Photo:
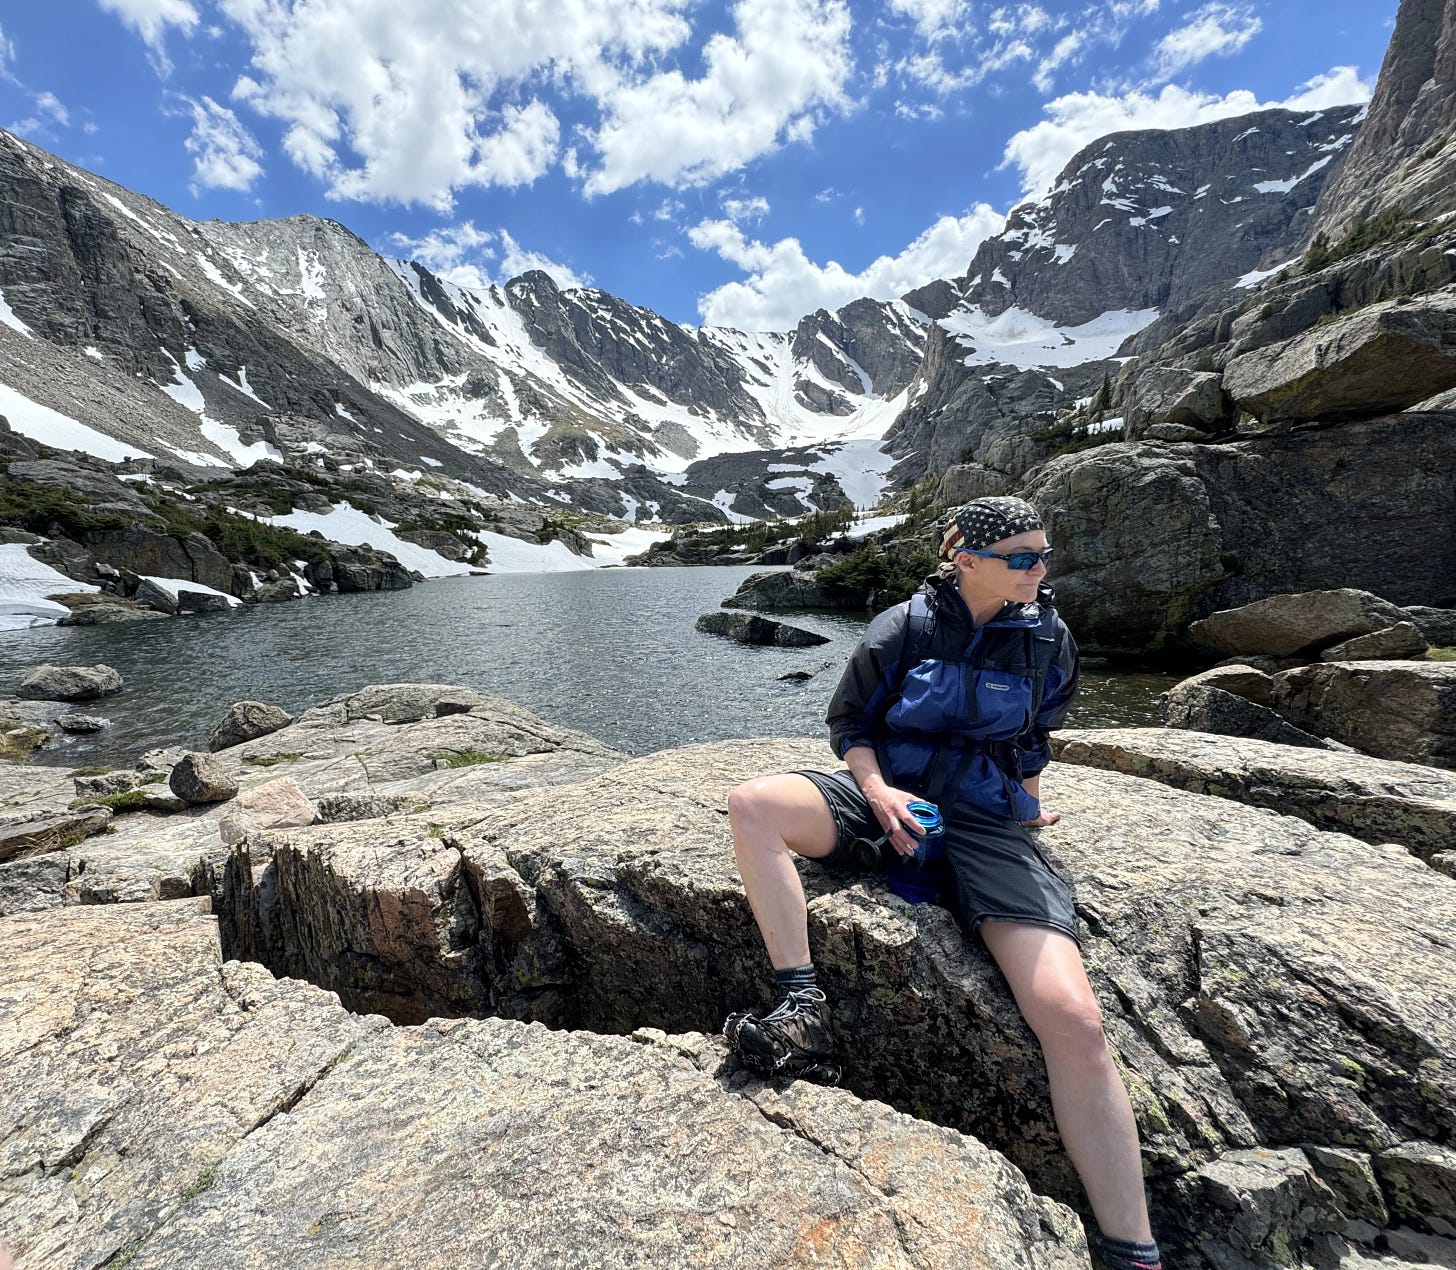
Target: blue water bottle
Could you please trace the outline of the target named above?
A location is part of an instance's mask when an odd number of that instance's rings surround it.
[[[888,878],[892,892],[911,903],[936,902],[939,898],[945,861],[944,827],[940,812],[935,805],[922,801],[913,801],[906,806],[921,828],[921,835],[915,851],[909,856],[894,855],[889,865]]]

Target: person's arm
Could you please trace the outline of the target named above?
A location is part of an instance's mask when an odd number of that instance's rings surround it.
[[[1042,700],[1030,733],[1017,741],[1022,775],[1022,785],[1028,794],[1039,800],[1039,776],[1051,759],[1049,732],[1064,723],[1079,685],[1080,669],[1078,650],[1070,631],[1059,621],[1059,645],[1056,657],[1049,667]],[[1036,819],[1022,823],[1029,827],[1043,827],[1058,822],[1061,814],[1041,809]]]
[[[908,605],[902,604],[881,613],[873,619],[851,655],[829,704],[826,719],[830,732],[830,743],[837,758],[846,759],[849,751],[856,746],[874,748],[876,732],[890,697],[897,690],[899,679],[899,659],[904,645]]]

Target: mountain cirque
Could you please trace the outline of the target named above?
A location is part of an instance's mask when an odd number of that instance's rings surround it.
[[[6,975],[2,1221],[25,1265],[178,1265],[246,1246],[259,1266],[316,1246],[315,1263],[476,1258],[549,1266],[571,1247],[590,1264],[806,1264],[814,1247],[851,1265],[1086,1267],[1086,1253],[1071,1213],[1026,1191],[997,1148],[1045,1195],[1080,1203],[1052,1127],[1042,1065],[997,973],[940,909],[908,907],[873,880],[846,886],[803,862],[815,956],[848,1047],[847,1092],[748,1081],[714,1037],[725,1010],[763,999],[767,965],[727,848],[726,790],[754,773],[830,762],[819,741],[750,741],[691,747],[631,760],[469,689],[376,686],[305,712],[296,723],[216,755],[245,789],[289,777],[328,819],[305,828],[255,831],[229,851],[217,836],[227,805],[175,815],[118,812],[114,833],[0,866],[0,881],[44,859],[88,857],[84,873],[0,921]],[[1047,776],[1047,799],[1067,817],[1041,840],[1076,888],[1089,966],[1139,1115],[1158,1229],[1180,1267],[1365,1265],[1375,1244],[1437,1262],[1456,1221],[1448,1143],[1456,1116],[1456,885],[1408,852],[1141,778],[1057,764]],[[92,907],[66,885],[128,870],[133,890],[107,897],[146,901],[147,843],[154,877],[182,877],[198,898]],[[1260,785],[1317,776],[1266,763]],[[445,768],[444,753],[519,756]],[[221,914],[219,926],[197,907],[210,892]]]

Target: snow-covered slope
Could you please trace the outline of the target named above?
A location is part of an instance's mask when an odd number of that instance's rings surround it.
[[[562,291],[540,272],[476,292],[446,283],[418,264],[384,259],[341,225],[309,216],[254,223],[193,222],[8,135],[0,134],[0,187],[17,211],[20,233],[0,250],[0,381],[19,403],[16,428],[116,458],[127,452],[187,467],[237,468],[264,459],[338,459],[347,467],[444,473],[541,505],[566,502],[600,513],[679,520],[722,516],[715,491],[680,478],[693,461],[735,451],[766,450],[882,434],[918,359],[925,329],[903,305],[861,301],[843,316],[817,314],[813,356],[795,355],[800,332],[761,336],[679,326],[596,289]],[[854,351],[833,347],[826,329],[857,343]],[[874,370],[866,370],[862,345],[881,354]],[[625,495],[626,474],[639,491]]]

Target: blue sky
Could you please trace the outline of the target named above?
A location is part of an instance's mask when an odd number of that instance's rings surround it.
[[[1035,3],[914,0],[337,0],[0,0],[0,125],[192,218],[257,219],[309,212],[338,219],[383,253],[418,258],[461,282],[499,281],[532,266],[606,289],[675,320],[784,330],[801,314],[868,294],[884,297],[965,269],[976,246],[1027,192],[1040,192],[1078,147],[1114,129],[1183,126],[1272,104],[1312,109],[1369,97],[1392,29],[1397,0],[1039,0]]]

